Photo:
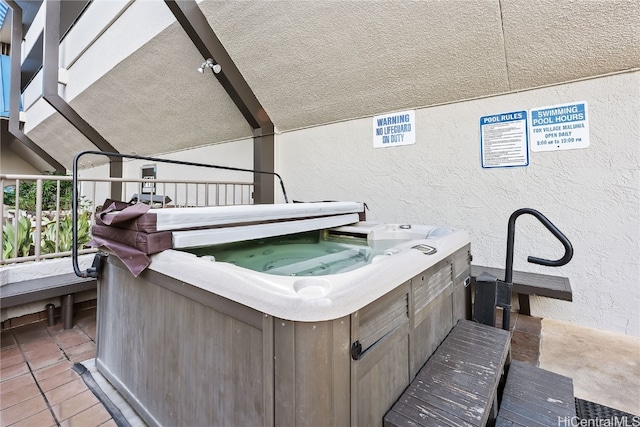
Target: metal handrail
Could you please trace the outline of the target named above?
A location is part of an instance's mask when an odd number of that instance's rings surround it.
[[[259,174],[267,174],[278,178],[279,180],[285,202],[288,203],[288,200],[284,183],[280,175],[276,172],[255,170],[242,168],[201,163],[151,157],[101,151],[89,150],[80,152],[74,157],[72,174],[73,178],[72,195],[72,263],[75,274],[80,277],[98,277],[99,273],[99,267],[95,265],[83,272],[79,269],[77,243],[78,231],[77,227],[78,213],[78,167],[79,159],[85,155],[98,155],[110,158],[123,158],[173,164],[186,166],[218,169],[232,171],[247,172]]]
[[[515,229],[516,218],[524,214],[529,214],[535,217],[561,242],[564,247],[565,251],[564,255],[558,260],[549,260],[537,257],[528,256],[528,262],[545,266],[558,267],[567,264],[573,258],[573,248],[571,243],[567,237],[547,218],[543,214],[536,210],[531,208],[521,208],[512,213],[508,221],[507,244],[505,274],[504,282],[511,284],[513,280],[513,268]],[[510,324],[510,310],[504,308],[503,312],[502,329],[509,330]]]
[[[35,181],[39,179],[57,181],[72,181],[73,177],[69,175],[35,175],[13,174],[0,174],[0,179],[12,181],[17,179],[25,181]],[[143,178],[124,178],[112,177],[104,178],[93,177],[89,178],[78,178],[79,181],[105,182],[106,183],[116,182],[125,183],[146,183],[151,182],[147,179]],[[209,181],[198,180],[180,179],[179,182],[189,184],[199,184],[208,183]],[[242,185],[251,184],[250,182],[238,181],[217,181],[214,183],[223,184],[230,184]],[[173,183],[178,182],[174,179],[153,179],[153,183]]]

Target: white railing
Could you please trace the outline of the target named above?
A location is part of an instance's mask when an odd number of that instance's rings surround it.
[[[0,229],[3,243],[0,255],[0,265],[29,261],[34,261],[71,255],[71,225],[72,177],[48,175],[0,175],[0,187],[3,191]],[[191,180],[158,180],[123,178],[79,178],[79,183],[78,242],[85,245],[90,239],[90,228],[94,221],[94,213],[112,193],[112,185],[120,185],[122,201],[142,201],[157,208],[244,205],[253,203],[253,184],[245,182],[214,182]],[[94,253],[95,249],[81,248],[79,253]]]

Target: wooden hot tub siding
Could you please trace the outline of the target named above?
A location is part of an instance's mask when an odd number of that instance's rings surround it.
[[[345,317],[323,322],[297,322],[276,318],[159,273],[148,270],[135,279],[115,256],[109,257],[98,284],[98,338],[96,363],[100,371],[150,425],[220,425],[307,426],[382,425],[383,416],[459,319],[468,317],[470,295],[465,283],[470,274],[469,250],[467,246],[394,289],[374,302]],[[351,344],[357,340],[362,344],[362,356],[358,361],[351,358]]]

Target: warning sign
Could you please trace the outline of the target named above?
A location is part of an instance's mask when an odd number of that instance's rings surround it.
[[[373,147],[376,148],[405,145],[415,144],[415,111],[411,110],[410,111],[398,112],[373,117]]]

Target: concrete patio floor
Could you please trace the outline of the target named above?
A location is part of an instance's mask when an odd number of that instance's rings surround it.
[[[575,397],[603,405],[636,415],[640,415],[640,338],[586,327],[556,320],[524,316],[512,313],[512,354],[513,359],[529,362],[543,369],[573,378]],[[636,423],[640,426],[640,416]],[[501,316],[497,316],[499,324]]]
[[[542,319],[542,336],[539,363],[541,368],[574,378],[574,395],[579,398],[599,403],[636,415],[640,415],[640,338],[585,327],[549,319]],[[634,425],[640,425],[639,417]]]
[[[95,357],[96,308],[77,312],[73,329],[64,331],[61,324],[49,327],[42,321],[2,331],[0,361],[0,426],[58,426],[109,427],[117,425],[109,414],[71,367],[74,363]],[[518,315],[514,313],[512,317],[512,357],[573,378],[576,397],[592,401],[627,412],[640,415],[640,339],[551,320]]]

